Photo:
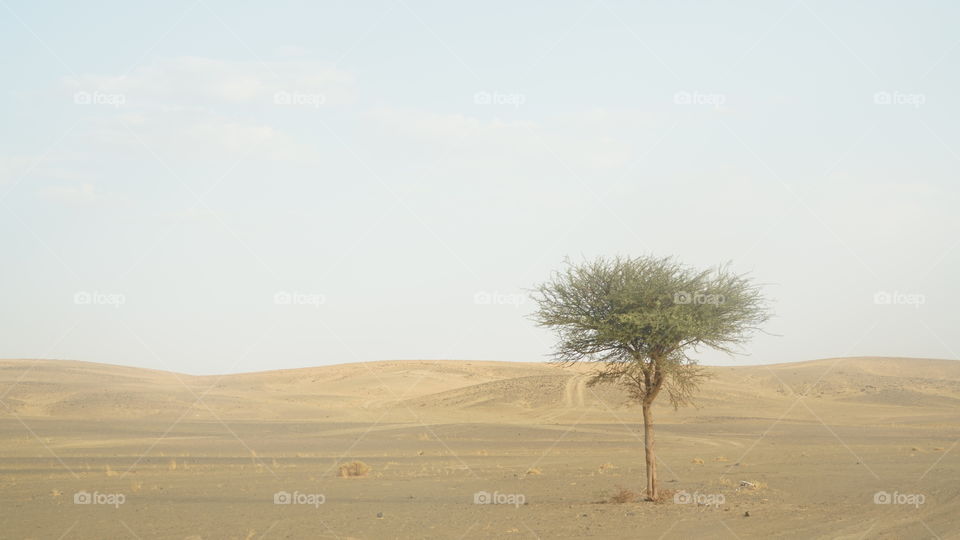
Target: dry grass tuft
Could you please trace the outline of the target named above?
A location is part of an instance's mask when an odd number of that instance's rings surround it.
[[[362,461],[352,461],[352,462],[340,464],[338,476],[343,477],[365,477],[371,472],[372,468]]]
[[[695,458],[691,460],[691,463],[695,464],[702,465],[704,464],[704,460],[700,458]]]
[[[526,471],[526,475],[541,475],[542,473],[541,469],[537,468],[531,468]]]
[[[658,494],[658,497],[652,502],[659,504],[667,502],[673,502],[674,495],[676,494],[676,490],[666,489],[661,489]]]
[[[635,492],[621,486],[617,486],[617,490],[609,497],[608,502],[616,504],[622,504],[634,502],[641,498],[641,496]]]

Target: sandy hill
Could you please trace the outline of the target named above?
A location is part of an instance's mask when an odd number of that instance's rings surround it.
[[[546,364],[469,361],[388,361],[218,376],[202,376],[74,361],[0,360],[0,467],[0,503],[4,538],[120,538],[133,536],[174,540],[221,538],[316,538],[320,518],[329,538],[524,538],[649,538],[957,538],[960,503],[957,412],[960,408],[960,361],[901,358],[839,358],[787,364],[708,368],[713,376],[697,394],[698,407],[673,411],[662,397],[656,413],[659,472],[666,492],[723,495],[725,503],[710,508],[681,502],[608,504],[618,487],[641,490],[644,468],[641,414],[618,387],[588,387],[588,369],[565,369]],[[96,508],[72,502],[80,491],[127,494],[128,503],[119,508]],[[323,508],[276,506],[279,491],[325,494]],[[530,505],[476,504],[476,492],[523,493]],[[373,469],[366,478],[339,478],[339,464],[357,458]],[[876,497],[883,492],[925,496],[925,504],[878,504]]]
[[[481,422],[515,417],[551,419],[567,414],[603,414],[629,406],[624,393],[614,386],[588,387],[587,368],[567,369],[547,364],[476,361],[386,361],[216,376],[194,376],[162,371],[75,361],[47,360],[0,360],[0,395],[9,409],[0,410],[0,416],[13,411],[22,416],[77,418],[130,418],[175,416],[185,414],[256,419],[366,418],[378,411],[407,412]],[[699,409],[663,410],[680,421],[721,416],[745,417],[801,395],[842,404],[887,408],[922,407],[949,412],[960,408],[960,362],[934,359],[854,357],[783,364],[708,368],[713,376],[698,395]]]

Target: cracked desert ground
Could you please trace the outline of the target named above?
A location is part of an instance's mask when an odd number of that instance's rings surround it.
[[[39,539],[465,538],[888,538],[893,539],[960,538],[960,362],[898,358],[846,358],[764,366],[709,368],[715,376],[699,393],[698,408],[671,410],[664,399],[656,411],[657,447],[664,502],[611,503],[610,498],[620,487],[641,492],[644,474],[640,412],[615,388],[585,386],[586,372],[537,363],[446,361],[379,362],[222,376],[195,376],[74,361],[5,360],[0,363],[0,538]],[[357,459],[372,469],[365,477],[340,478],[337,466]],[[275,504],[275,493],[301,497],[322,495],[322,504]],[[76,504],[82,494],[123,504]],[[524,504],[474,504],[480,491],[499,501]],[[685,504],[688,499],[722,501],[711,505]],[[890,504],[875,504],[877,493],[889,495]]]

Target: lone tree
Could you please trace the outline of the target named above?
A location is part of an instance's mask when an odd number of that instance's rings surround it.
[[[687,354],[704,346],[733,354],[771,315],[758,286],[745,276],[732,274],[726,266],[701,271],[684,266],[673,259],[647,257],[600,259],[578,265],[571,264],[534,290],[533,297],[539,306],[532,318],[541,326],[553,329],[560,338],[552,360],[566,366],[586,361],[599,365],[588,384],[614,382],[625,386],[631,398],[642,404],[644,426],[647,491],[648,500],[659,499],[651,406],[661,390],[665,390],[674,408],[687,404],[708,374]]]

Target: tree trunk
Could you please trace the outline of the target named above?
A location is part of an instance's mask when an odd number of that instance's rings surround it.
[[[642,408],[643,412],[645,443],[646,476],[647,484],[647,496],[648,500],[655,501],[658,497],[658,488],[655,453],[654,448],[653,418],[651,408],[653,403],[643,403]]]

